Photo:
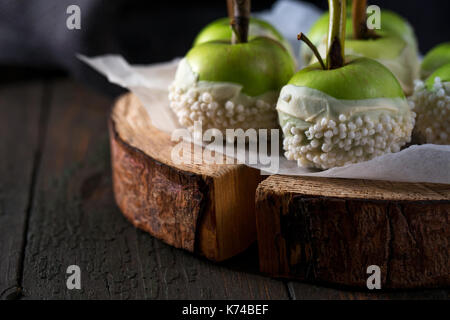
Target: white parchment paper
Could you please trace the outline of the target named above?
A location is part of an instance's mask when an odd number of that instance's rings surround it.
[[[272,166],[249,163],[252,154],[251,150],[237,150],[237,154],[225,154],[236,159],[240,162],[261,170],[269,174],[276,174],[344,178],[351,178],[398,181],[405,182],[422,182],[450,184],[450,146],[429,145],[414,145],[395,154],[387,154],[366,162],[344,166],[323,171],[318,171],[297,167],[296,161],[288,161],[282,154],[271,162]],[[173,80],[179,59],[164,63],[155,64],[147,66],[129,65],[121,56],[109,55],[91,58],[80,55],[77,57],[106,76],[109,81],[129,89],[138,97],[147,111],[154,126],[163,131],[171,133],[180,126],[175,115],[169,107],[168,94],[168,86]],[[308,5],[290,1],[279,1],[271,11],[262,13],[261,16],[273,23],[284,33],[288,33],[308,30],[310,26],[319,15],[319,11]],[[297,22],[286,23],[286,14]],[[303,22],[293,19],[297,16],[305,17]],[[277,165],[273,166],[273,162]]]

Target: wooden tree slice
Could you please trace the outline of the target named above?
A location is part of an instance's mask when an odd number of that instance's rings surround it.
[[[371,274],[367,274],[367,266],[376,265],[380,267],[382,288],[449,287],[450,280],[450,185],[403,183],[381,181],[275,176],[271,176],[258,186],[256,198],[256,217],[261,271],[275,277],[285,277],[310,281],[362,287],[366,288],[367,279]]]
[[[173,246],[203,255],[209,259],[219,261],[229,258],[243,251],[256,240],[255,211],[255,192],[258,184],[262,179],[259,171],[242,165],[192,164],[175,164],[171,158],[172,147],[178,142],[172,142],[170,135],[159,130],[152,126],[146,111],[134,95],[128,94],[118,100],[111,113],[110,128],[111,153],[114,189],[116,201],[123,214],[137,227]]]

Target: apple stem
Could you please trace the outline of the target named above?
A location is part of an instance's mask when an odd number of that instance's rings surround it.
[[[233,15],[231,21],[231,25],[233,33],[232,42],[233,44],[240,43],[244,43],[248,41],[248,33],[250,17],[250,0],[233,0]]]
[[[367,5],[367,0],[354,0],[352,10],[353,29],[354,39],[374,39],[378,38],[378,37],[373,30],[368,29],[367,24],[367,15],[366,11]]]
[[[297,37],[297,39],[304,42],[313,52],[319,62],[324,70],[326,70],[326,67],[320,54],[317,48],[309,39],[305,34],[301,33],[299,33]]]
[[[340,68],[344,65],[345,49],[346,20],[346,0],[329,0],[329,9],[330,15],[328,36],[327,47],[327,69],[331,70],[332,69]]]

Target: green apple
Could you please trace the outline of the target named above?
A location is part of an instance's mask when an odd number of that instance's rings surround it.
[[[277,128],[277,123],[275,106],[281,87],[288,82],[295,70],[295,64],[288,52],[279,42],[265,37],[256,37],[247,42],[233,44],[229,41],[211,41],[196,46],[191,49],[180,63],[173,83],[170,89],[169,99],[171,103],[171,107],[178,117],[180,124],[192,129],[195,121],[202,121],[203,128],[215,128],[221,130],[229,128]]]
[[[329,27],[329,37],[326,50],[326,62],[325,64],[313,44],[300,33],[299,38],[311,47],[320,63],[314,64],[296,73],[282,89],[277,105],[279,120],[284,135],[283,146],[287,160],[297,160],[298,166],[325,169],[369,160],[386,153],[397,152],[411,139],[411,134],[414,124],[414,115],[411,111],[400,84],[394,75],[385,66],[373,59],[354,56],[344,56],[345,46],[349,41],[345,41],[346,9],[344,0],[328,0],[334,14]],[[388,38],[377,38],[374,42],[366,41],[375,46],[378,39],[388,42]],[[391,43],[394,47],[390,54],[395,55],[395,44]],[[368,50],[366,46],[361,50]]]
[[[443,43],[435,47],[430,51],[427,54],[424,58],[421,68],[421,75],[422,79],[426,79],[435,71],[442,66],[446,64],[450,63],[450,42],[446,42],[448,43]]]
[[[346,42],[346,54],[351,55],[356,55],[371,58],[376,60],[387,67],[397,78],[406,94],[409,95],[413,93],[414,87],[414,80],[419,79],[420,65],[418,55],[417,45],[411,26],[397,15],[389,11],[383,12],[381,20],[383,29],[375,31],[378,37],[374,39],[355,39],[353,35],[353,23],[347,18],[346,29],[348,30]],[[322,41],[319,45],[318,49],[321,54],[325,54],[326,44]],[[316,60],[312,59],[313,64]]]
[[[408,45],[417,50],[418,46],[416,37],[412,26],[403,18],[394,12],[387,10],[381,10],[381,29],[375,31],[382,36],[392,36],[402,38]],[[316,46],[320,46],[326,39],[328,30],[329,14],[328,12],[320,17],[311,28],[308,34],[310,41]],[[346,35],[347,39],[353,39],[353,23],[351,17],[351,8],[348,8],[347,13],[346,29],[347,31]],[[303,64],[309,64],[313,54],[303,45],[301,55]]]
[[[293,61],[287,53],[286,49],[277,42],[269,38],[259,37],[252,40],[246,43],[240,43],[233,45],[228,42],[222,41],[215,41],[202,44],[191,49],[186,56],[186,58],[192,69],[199,77],[199,81],[226,82],[230,82],[242,85],[242,92],[250,96],[257,96],[269,91],[279,90],[289,80],[293,73],[294,69]]]
[[[230,18],[221,18],[212,22],[202,29],[195,39],[193,46],[196,46],[210,41],[221,40],[230,41],[232,36],[232,31],[230,25]],[[263,20],[256,18],[250,18],[249,29],[249,38],[250,40],[256,37],[264,36],[280,42],[289,52],[294,59],[294,56],[292,47],[288,41],[280,34],[278,30],[269,23]]]
[[[358,58],[354,56],[347,56],[346,64],[340,68],[329,70],[323,70],[318,63],[314,64],[303,69],[298,72],[290,79],[288,83],[299,87],[306,87],[323,92],[337,99],[346,100],[353,100],[374,99],[383,97],[388,98],[404,98],[404,94],[401,87],[395,77],[383,66],[374,60],[366,58]]]
[[[388,69],[374,60],[366,58],[348,57],[346,63],[343,67],[331,70],[323,70],[319,64],[312,65],[298,72],[281,91],[277,106],[280,125],[283,129],[285,156],[290,160],[296,160],[299,166],[325,169],[368,160],[386,153],[397,152],[410,140],[414,122],[414,117],[398,81]]]
[[[428,143],[446,145],[450,145],[450,63],[442,66],[429,76],[425,82],[419,81],[417,82],[414,94],[410,99],[411,105],[417,114],[417,119],[414,134],[415,139],[420,143]]]

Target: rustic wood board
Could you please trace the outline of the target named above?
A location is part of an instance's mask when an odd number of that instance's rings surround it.
[[[21,283],[23,299],[289,299],[284,282],[257,275],[257,254],[251,254],[251,264],[247,260],[248,253],[240,260],[231,260],[229,264],[219,265],[167,245],[136,228],[125,219],[115,204],[113,195],[107,124],[110,108],[112,102],[71,81],[60,81],[52,86],[48,118],[48,128],[42,144],[42,159],[37,169],[36,184],[27,228],[22,279]],[[66,267],[75,263],[81,267],[81,290],[67,290],[66,285]]]
[[[112,111],[110,129],[115,198],[124,215],[137,227],[175,247],[198,253],[213,261],[222,261],[236,255],[250,246],[256,239],[256,233],[254,209],[254,200],[256,188],[262,177],[258,170],[236,164],[196,164],[192,159],[192,163],[173,163],[171,154],[176,142],[171,141],[171,136],[153,127],[147,113],[135,96],[130,93],[118,100]]]
[[[0,139],[2,158],[0,165],[0,238],[0,272],[2,295],[0,299],[132,299],[378,299],[449,299],[450,290],[440,289],[376,293],[325,287],[292,281],[287,283],[258,275],[257,251],[254,246],[242,254],[221,264],[216,264],[165,244],[132,226],[123,216],[114,204],[106,120],[109,114],[110,99],[105,99],[83,86],[67,80],[55,79],[44,85],[44,81],[10,83],[3,78],[4,84],[0,84],[0,121],[5,139]],[[78,263],[82,272],[82,290],[67,290],[65,283],[67,265]]]
[[[366,287],[367,267],[374,264],[381,268],[382,288],[449,287],[450,280],[450,185],[403,183],[379,181],[301,177],[271,176],[259,185],[256,198],[258,239],[261,271],[273,276],[293,278],[321,283],[329,283],[348,286]]]

